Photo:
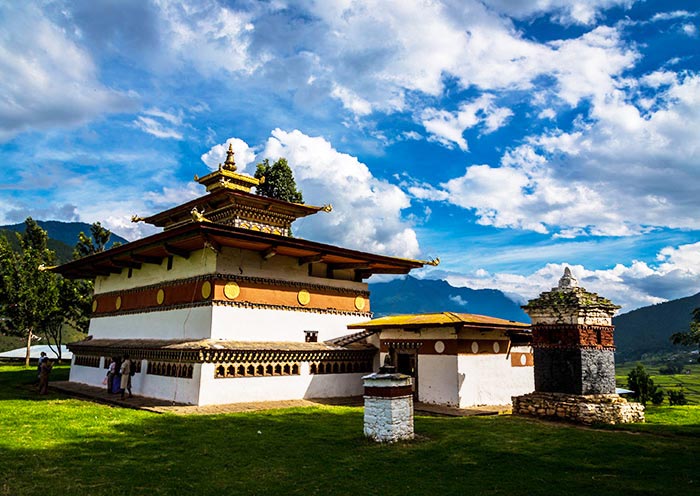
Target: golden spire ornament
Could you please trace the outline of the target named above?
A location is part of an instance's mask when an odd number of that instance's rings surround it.
[[[229,145],[227,152],[227,157],[224,163],[222,168],[229,171],[234,172],[238,169],[235,164],[234,153],[231,142]]]

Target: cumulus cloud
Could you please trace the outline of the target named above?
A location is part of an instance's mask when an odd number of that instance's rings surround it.
[[[635,99],[635,91],[610,90],[606,98],[593,100],[589,120],[579,121],[570,132],[556,131],[530,137],[527,143],[508,150],[497,165],[481,164],[468,166],[464,174],[431,189],[417,184],[408,190],[417,198],[434,200],[445,199],[451,203],[474,211],[479,223],[504,228],[513,227],[541,232],[552,232],[558,237],[574,237],[582,235],[619,236],[638,234],[655,227],[700,228],[700,220],[697,215],[697,195],[695,180],[700,152],[696,145],[700,140],[700,76],[690,74],[682,75],[656,71],[642,78],[641,83],[658,88],[654,96]]]
[[[287,159],[307,203],[320,205],[332,202],[333,210],[330,214],[321,213],[295,222],[295,232],[307,238],[378,253],[408,257],[417,257],[420,251],[415,230],[403,219],[402,211],[410,206],[409,197],[397,186],[373,176],[368,167],[353,156],[338,151],[325,138],[308,136],[297,130],[289,132],[275,128],[260,155],[274,160],[280,157]]]
[[[223,144],[218,144],[214,146],[207,152],[202,155],[201,159],[211,170],[215,170],[218,166],[224,162],[227,156],[227,152],[230,144],[234,153],[234,160],[239,171],[244,171],[248,170],[249,174],[255,172],[250,170],[248,166],[254,162],[256,155],[254,150],[244,141],[238,138],[231,137]]]
[[[0,6],[0,18],[4,19],[3,28],[0,32],[0,96],[0,140],[6,140],[21,132],[31,129],[45,129],[78,125],[105,113],[120,112],[134,108],[135,100],[133,95],[111,89],[103,85],[98,78],[98,70],[88,54],[66,36],[64,32],[46,18],[39,8],[29,3],[21,2],[2,2]]]
[[[610,299],[615,303],[622,306],[622,313],[644,306],[690,295],[700,291],[700,242],[676,247],[667,247],[658,252],[658,264],[649,264],[639,261],[633,261],[629,265],[619,264],[609,269],[591,270],[581,265],[563,263],[559,264],[547,264],[530,274],[493,273],[480,269],[471,274],[444,274],[443,277],[453,286],[477,289],[496,288],[507,294],[519,304],[536,297],[541,293],[556,286],[567,265],[583,287]],[[431,277],[430,273],[425,273],[424,277]]]

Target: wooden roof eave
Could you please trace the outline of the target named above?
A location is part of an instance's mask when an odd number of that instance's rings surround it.
[[[104,275],[105,271],[121,271],[120,265],[127,266],[145,262],[137,257],[148,257],[148,263],[157,263],[157,258],[172,255],[188,257],[190,253],[208,246],[220,251],[225,246],[251,250],[269,254],[269,250],[274,248],[276,254],[302,258],[306,257],[311,261],[320,261],[331,264],[347,264],[367,267],[357,270],[367,277],[374,273],[393,273],[404,274],[413,269],[422,267],[424,263],[418,260],[405,259],[367,253],[300,239],[264,233],[209,223],[190,223],[62,265],[52,270],[70,278],[83,278]]]

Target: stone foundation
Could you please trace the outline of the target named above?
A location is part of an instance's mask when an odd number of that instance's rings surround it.
[[[574,395],[559,393],[536,392],[525,395],[513,397],[513,414],[568,420],[585,424],[592,424],[596,423],[611,424],[644,422],[644,405],[637,403],[631,403],[616,394],[578,395]]]
[[[389,374],[375,373],[363,378],[365,390],[364,397],[364,433],[366,437],[378,442],[391,442],[414,439],[413,395],[412,388],[412,378],[406,375],[393,373]]]

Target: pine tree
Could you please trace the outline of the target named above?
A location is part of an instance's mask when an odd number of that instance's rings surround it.
[[[295,179],[286,159],[281,157],[271,165],[268,158],[261,163],[257,164],[256,171],[254,177],[262,181],[256,188],[257,194],[294,203],[303,203],[303,197],[301,192],[297,190]]]

